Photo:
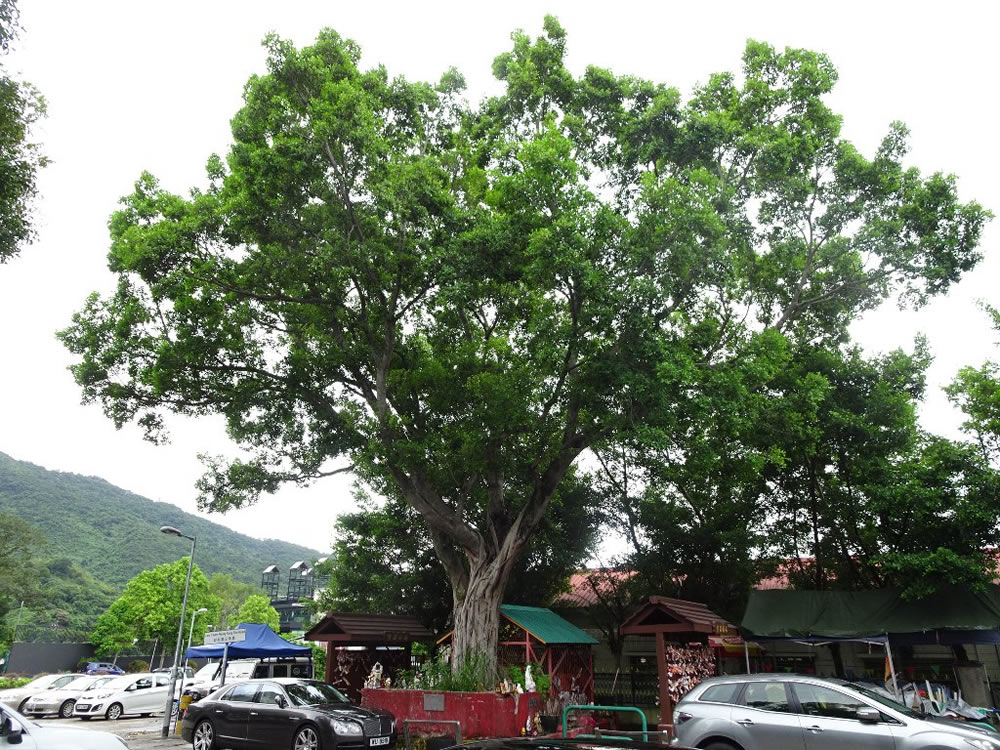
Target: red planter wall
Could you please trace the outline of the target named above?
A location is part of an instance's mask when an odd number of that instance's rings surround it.
[[[449,721],[458,721],[462,729],[462,738],[501,737],[519,736],[529,717],[541,711],[543,706],[538,692],[521,694],[515,702],[515,696],[476,692],[470,693],[364,688],[362,692],[362,706],[387,710],[393,713],[397,719],[398,731],[402,737],[402,722],[406,719]],[[424,724],[413,726],[411,733],[417,735],[446,735],[453,733],[453,728],[446,725],[439,727]],[[443,696],[444,710],[426,710],[424,698],[428,694]]]

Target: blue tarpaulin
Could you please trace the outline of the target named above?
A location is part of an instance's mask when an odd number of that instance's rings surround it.
[[[299,656],[311,656],[312,652],[310,647],[291,643],[278,636],[269,626],[261,624],[241,623],[236,627],[247,630],[246,640],[229,644],[228,659],[247,658],[261,658]],[[184,659],[203,659],[222,658],[225,644],[214,644],[187,648]]]

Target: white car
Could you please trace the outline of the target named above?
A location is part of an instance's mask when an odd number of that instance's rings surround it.
[[[16,746],[20,750],[128,750],[129,746],[122,738],[107,732],[60,726],[43,726],[6,707],[0,707],[0,747]]]
[[[72,717],[75,704],[80,695],[96,689],[114,679],[114,676],[79,675],[61,687],[49,689],[32,695],[23,705],[22,713],[37,718],[47,715],[57,714],[62,718],[68,718]]]
[[[87,720],[100,715],[110,720],[115,720],[126,714],[148,715],[164,710],[169,689],[170,675],[163,673],[138,673],[118,676],[94,690],[90,690],[78,697],[72,715]]]
[[[75,674],[64,674],[55,674],[43,675],[20,687],[0,691],[0,703],[20,712],[28,698],[45,690],[60,688],[81,675]]]
[[[194,700],[199,700],[219,688],[221,680],[221,662],[212,662],[199,669],[189,681],[185,681],[183,693],[191,695]],[[226,672],[226,684],[249,680],[254,675],[254,671],[259,661],[255,659],[228,660]]]

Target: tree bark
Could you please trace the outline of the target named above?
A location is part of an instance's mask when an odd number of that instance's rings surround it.
[[[484,689],[492,689],[497,681],[498,634],[500,623],[499,609],[516,555],[508,552],[492,558],[471,561],[465,592],[454,588],[454,633],[452,643],[452,663],[455,670],[470,662],[478,663],[483,666]]]

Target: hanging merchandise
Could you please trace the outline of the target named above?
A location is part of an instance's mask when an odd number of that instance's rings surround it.
[[[716,674],[716,663],[714,653],[710,647],[698,645],[686,646],[666,644],[664,653],[667,672],[667,691],[675,703],[703,680]]]

